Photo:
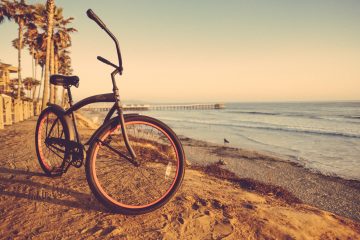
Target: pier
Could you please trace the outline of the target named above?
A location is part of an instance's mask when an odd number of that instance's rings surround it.
[[[215,103],[217,104],[160,104],[156,105],[146,104],[126,104],[122,105],[124,111],[147,111],[152,110],[156,111],[167,110],[209,110],[213,109],[217,110],[226,108],[225,107],[225,105],[220,103]],[[83,108],[83,110],[88,111],[94,111],[99,112],[108,111],[111,109],[112,105],[106,104],[95,104]]]

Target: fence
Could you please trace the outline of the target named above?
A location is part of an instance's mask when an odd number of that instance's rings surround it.
[[[10,97],[6,95],[0,94],[0,129],[4,129],[5,126],[8,126],[25,120],[30,118],[34,116],[38,116],[40,114],[41,110],[41,102],[24,101],[20,100],[13,99]]]

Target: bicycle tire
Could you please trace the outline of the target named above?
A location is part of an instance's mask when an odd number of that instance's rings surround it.
[[[111,148],[105,145],[109,144],[117,145],[117,149],[122,149],[124,153],[127,153],[124,143],[120,143],[120,135],[115,135],[120,132],[119,118],[114,118],[103,125],[94,138],[95,140],[89,148],[86,164],[86,174],[88,183],[97,200],[109,209],[114,212],[131,215],[143,214],[158,209],[169,201],[179,188],[184,176],[185,156],[181,143],[176,135],[167,125],[156,119],[141,115],[135,115],[131,116],[125,116],[125,123],[127,130],[130,143],[137,155],[140,165],[139,167],[133,166],[123,158],[116,154],[109,157],[105,151],[99,149],[105,149]],[[150,134],[150,128],[154,131],[158,131],[159,140],[154,138],[157,136],[154,132]],[[115,199],[113,192],[120,192],[119,199]],[[107,167],[103,168],[105,162],[112,163]],[[103,169],[108,170],[109,173],[102,174]],[[142,137],[135,137],[135,132],[138,135],[142,134]],[[114,180],[123,182],[119,184],[113,182]],[[155,189],[155,187],[164,187],[164,189]],[[142,184],[149,182],[149,187]],[[157,190],[159,194],[152,192],[152,190]],[[104,178],[112,178],[109,180],[101,180]],[[135,192],[133,192],[131,186],[135,187]],[[128,177],[131,172],[134,176]],[[119,161],[114,161],[114,156]],[[132,129],[138,129],[132,133]],[[153,137],[148,139],[145,136]],[[139,128],[144,126],[144,130]]]
[[[40,165],[43,171],[49,176],[57,176],[62,175],[62,172],[57,172],[62,166],[64,159],[68,159],[70,154],[68,150],[68,146],[59,147],[59,149],[53,148],[51,149],[45,142],[48,134],[52,134],[52,132],[46,133],[45,131],[45,139],[43,131],[53,130],[56,125],[56,127],[54,135],[61,135],[52,137],[63,139],[64,143],[68,143],[70,139],[70,134],[68,126],[66,121],[62,113],[54,107],[49,107],[42,111],[38,119],[36,127],[35,138],[35,146],[38,159]],[[49,127],[50,120],[53,123],[54,127]],[[50,157],[50,152],[52,152],[54,157]],[[43,128],[46,123],[46,129]],[[47,150],[48,154],[45,154]],[[51,116],[51,119],[48,117]],[[58,132],[58,134],[55,133]]]

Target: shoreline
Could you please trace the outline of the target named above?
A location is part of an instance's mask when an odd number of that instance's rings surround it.
[[[245,152],[252,153],[256,153],[257,156],[263,157],[267,159],[270,159],[287,163],[304,168],[313,173],[322,175],[327,177],[338,178],[345,181],[349,181],[360,182],[360,175],[358,178],[354,178],[343,176],[333,172],[328,172],[315,168],[307,166],[306,162],[310,162],[310,159],[301,157],[300,158],[294,155],[276,152],[276,151],[260,149],[255,147],[242,147],[231,145],[226,145],[200,139],[198,139],[179,134],[179,138],[183,140],[184,139],[187,141],[193,141],[193,144],[197,144],[207,146],[224,148],[229,149],[237,149]]]
[[[259,158],[264,159],[275,161],[278,161],[290,164],[299,167],[303,168],[312,173],[320,175],[331,178],[338,179],[339,181],[352,182],[360,185],[360,179],[353,179],[338,175],[335,173],[327,173],[317,169],[306,166],[304,162],[296,161],[296,157],[292,155],[283,155],[278,153],[265,150],[262,150],[254,148],[244,148],[233,146],[228,146],[215,143],[188,137],[183,135],[179,135],[180,141],[190,141],[190,144],[198,145],[198,146],[218,148],[232,150],[237,150],[242,151],[249,154],[253,154]],[[250,157],[255,159],[257,157]],[[219,157],[222,157],[220,153]]]
[[[221,168],[225,169],[235,174],[238,179],[251,179],[267,185],[276,186],[284,189],[306,204],[347,217],[360,222],[360,181],[357,180],[347,179],[337,176],[326,175],[317,170],[306,168],[304,165],[259,151],[231,147],[227,147],[217,144],[210,143],[205,141],[192,139],[184,136],[179,136],[182,142],[184,147],[187,160],[194,166],[203,167],[218,163],[220,162]]]

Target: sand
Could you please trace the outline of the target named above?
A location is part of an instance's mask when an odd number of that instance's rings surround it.
[[[248,179],[252,179],[269,184],[282,187],[291,193],[305,203],[355,220],[360,221],[360,181],[342,179],[335,176],[326,176],[318,172],[305,168],[297,163],[287,161],[276,156],[247,150],[212,144],[183,137],[182,141],[187,154],[189,161],[198,165],[206,165],[210,163],[214,163],[220,160],[227,164],[223,167],[235,173],[239,178]]]
[[[299,203],[292,198],[288,199],[279,193],[286,193],[285,189],[275,187],[271,188],[266,184],[250,180],[245,184],[241,181],[219,179],[217,174],[205,173],[203,168],[195,166],[195,158],[204,158],[200,150],[197,155],[190,151],[193,161],[187,169],[183,185],[174,198],[162,208],[154,212],[138,216],[127,216],[108,212],[92,195],[86,182],[84,168],[72,168],[60,178],[50,178],[43,175],[37,162],[34,145],[35,118],[6,128],[0,132],[0,238],[5,239],[123,239],[360,239],[360,226],[358,222],[315,207]],[[220,169],[232,166],[230,162],[225,166],[216,166]],[[263,161],[260,156],[255,156],[253,161]],[[186,148],[195,147],[185,142]],[[264,192],[260,189],[271,189]],[[206,151],[214,150],[208,147]]]

